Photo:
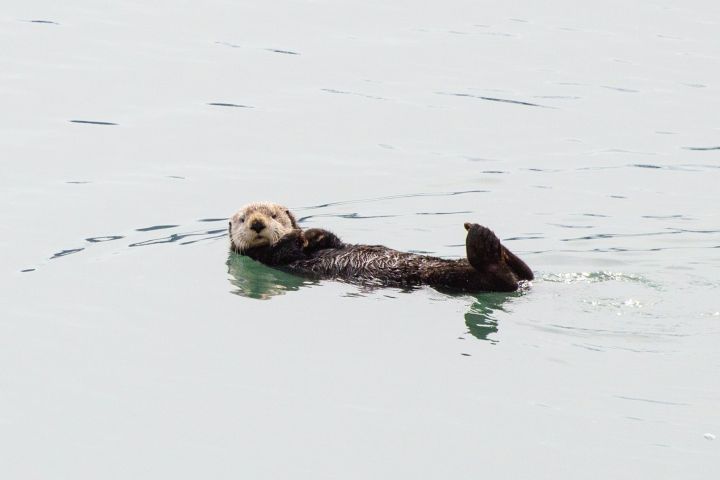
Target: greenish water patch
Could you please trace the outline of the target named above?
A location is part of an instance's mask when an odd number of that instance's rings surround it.
[[[317,282],[310,281],[280,270],[268,267],[245,256],[230,252],[226,263],[230,282],[235,288],[232,293],[240,296],[257,299],[268,300],[275,296],[284,294],[317,284]]]

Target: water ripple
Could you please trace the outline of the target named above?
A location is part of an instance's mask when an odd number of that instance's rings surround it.
[[[84,239],[88,242],[93,243],[98,243],[103,242],[112,241],[124,238],[123,236],[115,235],[111,235],[109,236],[105,236],[91,237]]]
[[[709,147],[683,147],[683,149],[694,151],[703,151],[720,150],[720,146],[711,146]]]
[[[356,213],[350,213],[348,214],[320,214],[304,216],[297,219],[298,223],[302,223],[310,219],[315,218],[334,218],[357,219],[363,219],[386,218],[393,218],[399,215],[363,215]]]
[[[211,102],[206,105],[215,106],[229,107],[244,108],[254,108],[254,107],[247,105],[230,103],[220,102]]]
[[[322,88],[321,91],[337,94],[349,95],[358,96],[364,98],[372,99],[377,100],[387,100],[387,98],[380,97],[364,94],[354,92],[338,90],[334,89],[326,88]]]
[[[300,53],[298,52],[288,50],[271,48],[266,48],[265,50],[270,52],[283,54],[290,55],[300,55]]]
[[[555,283],[573,284],[578,283],[598,283],[614,281],[623,282],[629,282],[641,284],[654,287],[659,287],[659,285],[640,275],[620,272],[604,271],[598,271],[596,272],[579,272],[557,273],[549,273],[543,274],[540,278],[544,281]]]
[[[142,232],[158,230],[163,229],[175,228],[179,226],[180,225],[171,224],[167,224],[169,225],[159,225],[147,227],[137,228],[136,231]]]
[[[183,233],[185,234],[180,233],[172,234],[168,236],[129,244],[128,247],[134,247],[168,243],[174,243],[189,237],[194,237],[201,236],[202,238],[189,241],[181,242],[180,245],[185,245],[195,243],[206,240],[223,237],[227,235],[226,229],[221,229],[217,230],[209,230],[201,232]]]
[[[324,208],[332,206],[367,203],[388,200],[421,197],[441,197],[461,195],[477,193],[489,193],[489,190],[463,190],[465,191],[443,192],[436,193],[432,192],[426,192],[407,194],[394,195],[354,200],[331,202],[311,206],[295,208],[297,210],[306,210]]]
[[[669,402],[669,401],[649,399],[636,397],[626,397],[628,396],[615,395],[615,398],[626,400],[637,401],[673,406],[690,406],[690,404],[686,403]]]
[[[646,331],[638,330],[603,329],[597,328],[587,328],[556,324],[548,324],[549,325],[540,328],[543,330],[550,330],[557,329],[576,334],[589,334],[595,336],[616,336],[637,338],[640,337],[650,338],[657,337],[668,337],[679,338],[688,337],[689,335],[685,334],[662,332],[657,332],[651,333]]]
[[[50,260],[65,256],[72,254],[77,253],[85,249],[83,248],[77,248],[75,249],[69,249],[61,250],[61,251],[54,254],[50,257]]]
[[[54,21],[37,19],[32,19],[34,20],[26,20],[26,22],[31,23],[41,24],[45,24],[60,25],[59,23]]]
[[[529,102],[502,98],[482,96],[464,93],[444,92],[435,92],[440,95],[445,95],[461,97],[473,98],[488,101],[528,106],[544,108],[556,108],[552,107]]]
[[[79,120],[70,120],[68,121],[72,123],[85,124],[99,125],[110,126],[114,126],[119,124],[111,122],[103,121]]]
[[[437,215],[445,215],[466,214],[470,214],[474,212],[468,211],[452,211],[450,212],[418,212],[414,214],[417,215],[428,215],[432,216]]]

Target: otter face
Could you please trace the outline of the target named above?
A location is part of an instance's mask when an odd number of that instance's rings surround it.
[[[285,206],[267,202],[258,202],[245,205],[229,219],[229,235],[232,249],[240,253],[250,248],[274,244],[285,235],[299,228],[295,218]]]

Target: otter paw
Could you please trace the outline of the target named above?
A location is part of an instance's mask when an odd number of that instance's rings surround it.
[[[325,230],[313,228],[314,229],[308,229],[303,232],[307,245],[313,245],[321,243],[325,238],[327,233]]]
[[[294,230],[284,235],[271,246],[271,248],[276,250],[292,248],[298,249],[296,248],[302,249],[304,245],[305,241],[302,230]]]
[[[465,227],[468,232],[466,240],[466,246],[467,258],[471,265],[477,270],[484,270],[493,265],[497,265],[502,260],[502,246],[500,241],[496,235],[488,228],[478,224],[465,223]]]
[[[321,229],[313,228],[304,231],[305,245],[304,249],[307,254],[318,250],[332,248],[340,248],[344,245],[337,236],[331,232]]]

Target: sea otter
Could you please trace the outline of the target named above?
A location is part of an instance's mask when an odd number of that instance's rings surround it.
[[[466,292],[498,291],[507,292],[517,290],[520,281],[534,279],[532,271],[525,263],[505,247],[491,230],[478,224],[465,223],[467,259],[452,260],[397,251],[383,246],[346,244],[330,231],[315,228],[302,230],[291,212],[283,206],[273,203],[261,202],[247,204],[230,218],[229,235],[232,250],[267,265],[300,275],[320,279],[336,279],[358,284],[403,287],[426,285],[442,290]]]

